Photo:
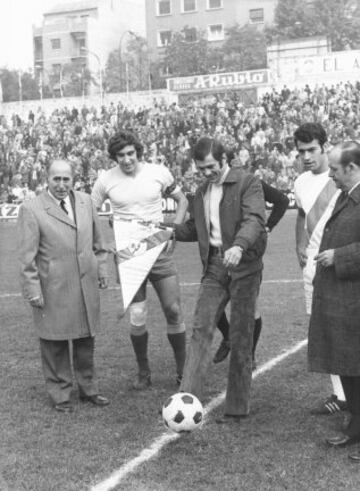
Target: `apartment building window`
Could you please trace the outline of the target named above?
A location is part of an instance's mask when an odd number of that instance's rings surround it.
[[[258,8],[260,9],[250,9],[249,12],[249,19],[251,23],[263,23],[264,21],[264,9],[262,8]]]
[[[158,16],[167,15],[171,14],[171,0],[157,0],[157,14]]]
[[[159,31],[158,34],[158,47],[164,47],[170,44],[171,42],[171,31],[169,30],[167,31]]]
[[[207,9],[215,9],[222,8],[223,6],[223,0],[207,0]]]
[[[184,13],[193,12],[197,10],[197,0],[182,0],[182,13]]]
[[[51,45],[52,49],[56,50],[61,49],[61,39],[59,38],[54,38],[56,39],[51,39]]]
[[[186,27],[184,29],[185,42],[195,42],[197,39],[197,32],[195,27],[190,27],[192,28]]]
[[[208,41],[219,41],[224,39],[224,28],[222,24],[217,24],[213,25],[209,25],[208,28]]]

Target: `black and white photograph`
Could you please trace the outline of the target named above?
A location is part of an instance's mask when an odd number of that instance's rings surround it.
[[[10,0],[0,4],[0,491],[356,491],[360,489],[360,0]]]

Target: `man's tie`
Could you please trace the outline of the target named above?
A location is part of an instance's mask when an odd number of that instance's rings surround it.
[[[60,202],[60,206],[63,211],[68,215],[68,211],[66,207],[65,202],[66,201],[62,200]]]
[[[348,199],[348,192],[344,191],[342,191],[338,197],[334,208],[333,213],[337,211],[338,209],[343,207],[346,203]]]
[[[347,200],[348,196],[349,196],[347,191],[342,191],[339,196],[338,199],[338,205],[342,204]]]

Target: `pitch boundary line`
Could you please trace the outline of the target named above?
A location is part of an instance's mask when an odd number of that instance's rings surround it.
[[[266,280],[262,281],[262,284],[283,284],[296,283],[300,283],[304,280],[300,279],[278,279],[276,280]],[[0,294],[0,300],[8,298],[21,297],[21,294],[17,292],[18,293],[6,293]],[[188,283],[184,282],[185,283],[180,283],[180,286],[183,287],[199,286],[201,284],[198,282],[192,282]],[[113,286],[115,287],[110,287],[106,290],[109,291],[113,291],[120,290],[121,288],[117,286]]]
[[[150,446],[142,450],[138,456],[125,463],[117,470],[112,473],[109,478],[91,487],[89,491],[110,491],[116,487],[126,476],[134,471],[142,464],[150,460],[158,455],[162,448],[172,441],[179,439],[182,435],[175,433],[169,433],[168,431],[163,433],[160,437],[156,438]],[[270,360],[261,366],[253,372],[253,379],[254,379],[272,369],[285,359],[301,350],[301,349],[307,345],[307,339],[304,339],[286,351]],[[223,401],[225,397],[225,391],[224,391],[211,400],[205,407],[205,416],[218,407]]]

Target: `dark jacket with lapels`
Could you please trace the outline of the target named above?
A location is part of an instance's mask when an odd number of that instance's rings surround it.
[[[236,245],[243,249],[242,259],[237,267],[231,270],[231,274],[235,277],[243,277],[256,272],[262,269],[262,257],[266,247],[267,235],[265,229],[266,217],[264,196],[262,186],[258,178],[239,169],[232,168],[227,175],[223,184],[223,194],[220,204],[220,222],[222,241],[224,251]],[[208,262],[210,244],[209,240],[210,235],[206,221],[204,205],[204,197],[210,183],[206,182],[197,189],[194,197],[192,217],[183,224],[175,225],[175,238],[180,241],[198,241],[202,263],[205,272]]]

